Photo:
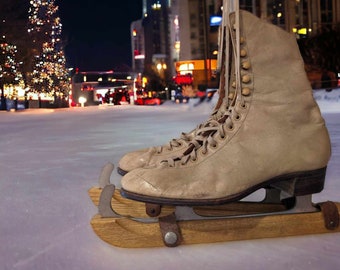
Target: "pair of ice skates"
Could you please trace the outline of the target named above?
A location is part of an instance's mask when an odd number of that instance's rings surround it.
[[[176,246],[180,244],[190,244],[335,232],[340,232],[339,221],[340,204],[332,202],[312,204],[312,194],[322,192],[328,162],[331,154],[329,135],[319,109],[313,97],[311,87],[304,70],[304,66],[294,37],[277,27],[264,21],[245,11],[229,12],[229,2],[224,0],[224,12],[222,25],[220,29],[219,59],[221,75],[219,92],[220,96],[215,109],[208,120],[189,133],[183,133],[179,139],[175,139],[163,146],[150,148],[127,154],[120,161],[118,171],[124,175],[121,182],[122,187],[119,192],[109,181],[113,168],[112,164],[105,165],[100,178],[101,187],[90,189],[89,193],[94,203],[98,204],[99,212],[91,221],[93,229],[100,238],[113,245],[123,247],[133,247]],[[259,189],[267,191],[264,200],[257,203],[241,200]]]

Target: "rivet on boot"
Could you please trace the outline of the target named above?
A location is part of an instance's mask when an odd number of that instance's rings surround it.
[[[251,66],[249,61],[245,61],[243,62],[242,63],[242,68],[246,70],[248,70]]]
[[[251,88],[246,87],[242,89],[242,95],[245,96],[249,96],[251,92],[250,89]]]
[[[241,49],[240,52],[240,56],[243,57],[247,56],[247,51],[245,49]]]
[[[242,82],[244,83],[248,83],[252,80],[251,79],[249,75],[243,75],[242,78]]]

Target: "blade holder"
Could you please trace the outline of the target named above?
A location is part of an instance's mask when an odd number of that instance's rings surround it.
[[[170,214],[170,215],[162,217],[159,218],[159,224],[163,239],[164,244],[168,247],[174,247],[178,246],[181,242],[182,238],[179,227],[177,223],[176,217],[174,213]]]
[[[161,205],[157,204],[146,203],[145,205],[146,209],[146,214],[151,217],[156,217],[160,215],[161,211]]]
[[[329,230],[334,230],[339,227],[339,223],[340,219],[337,207],[335,203],[331,201],[327,201],[318,204],[323,214],[325,222],[325,227]]]

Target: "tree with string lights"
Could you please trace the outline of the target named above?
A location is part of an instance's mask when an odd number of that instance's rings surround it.
[[[35,53],[33,64],[33,69],[30,77],[29,84],[32,92],[33,91],[46,94],[50,96],[59,97],[67,95],[69,86],[68,73],[66,66],[66,62],[61,39],[62,26],[60,18],[57,13],[58,11],[58,6],[56,6],[54,0],[31,0],[28,15],[28,32],[32,39]]]
[[[15,83],[16,75],[16,69],[15,54],[16,48],[15,46],[10,44],[5,40],[5,36],[3,35],[0,39],[0,99],[1,97],[0,104],[0,109],[2,110],[6,109],[5,97],[6,98],[11,98],[7,95],[11,94],[11,96],[15,94],[16,93],[6,93],[5,95],[4,86],[7,85],[11,85]]]
[[[25,56],[21,53],[18,45],[22,45],[18,40],[19,35],[25,41],[26,21],[23,15],[25,13],[22,9],[18,9],[18,5],[21,3],[14,3],[8,0],[2,0],[0,3],[0,99],[1,97],[0,108],[2,110],[6,109],[6,99],[18,99],[18,91],[22,91],[25,86],[23,72],[23,63],[22,61]]]
[[[11,44],[6,41],[6,37],[3,35],[0,39],[0,70],[1,86],[19,84],[22,79],[22,75],[19,70],[18,72],[19,64],[16,59],[17,48],[15,45]]]

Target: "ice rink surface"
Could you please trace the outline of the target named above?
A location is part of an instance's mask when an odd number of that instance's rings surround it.
[[[33,109],[20,112],[0,111],[0,269],[5,270],[19,269],[24,270],[50,270],[163,269],[189,269],[286,269],[340,269],[340,234],[330,234],[244,241],[186,246],[181,246],[174,248],[124,249],[111,246],[99,239],[92,230],[89,221],[97,212],[97,208],[92,204],[87,192],[89,188],[96,185],[102,166],[108,162],[118,163],[119,159],[127,152],[168,142],[172,138],[177,138],[182,131],[189,131],[208,118],[215,101],[194,107],[192,99],[188,104],[175,104],[169,101],[160,106],[108,106],[60,109]],[[313,201],[318,202],[329,200],[340,201],[340,90],[334,91],[330,94],[320,90],[316,97],[329,130],[332,142],[332,156],[328,166],[325,187],[321,193],[313,196]],[[119,187],[121,177],[114,171],[110,181]]]

